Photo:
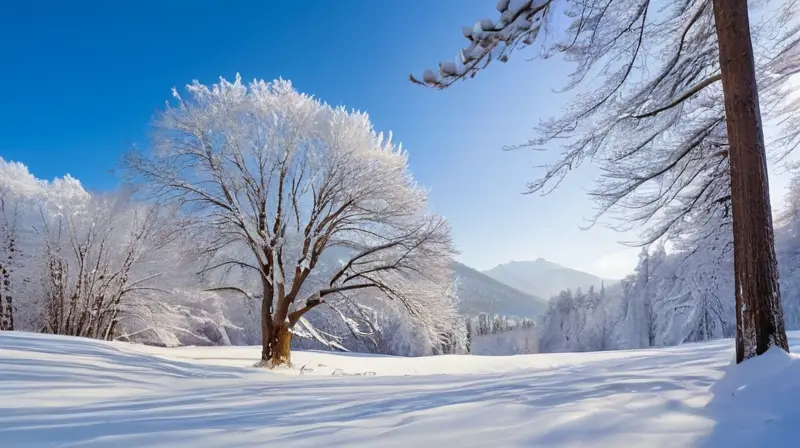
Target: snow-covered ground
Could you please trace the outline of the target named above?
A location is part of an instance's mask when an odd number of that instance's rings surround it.
[[[661,349],[577,354],[518,355],[505,357],[451,356],[404,358],[313,352],[294,353],[296,369],[270,372],[250,367],[258,356],[258,347],[162,348],[20,333],[0,333],[0,447],[252,447],[276,445],[298,447],[356,446],[405,447],[547,447],[551,446],[666,447],[709,446],[795,446],[800,437],[800,361],[776,351],[734,368],[729,367],[733,354],[730,340]],[[793,344],[800,344],[800,333],[794,333]]]

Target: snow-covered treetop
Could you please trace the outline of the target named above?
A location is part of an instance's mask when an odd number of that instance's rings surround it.
[[[36,178],[29,170],[27,166],[19,162],[7,161],[0,157],[0,193],[24,201],[33,208],[44,207],[52,207],[59,210],[66,203],[85,203],[91,197],[78,180],[68,174],[60,178],[56,178],[51,181]]]

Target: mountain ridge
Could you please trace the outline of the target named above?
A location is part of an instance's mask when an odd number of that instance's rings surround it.
[[[618,282],[620,280],[602,278],[593,274],[560,265],[542,258],[538,258],[531,261],[512,261],[498,265],[482,273],[515,289],[533,296],[549,298],[563,290],[581,288],[585,290],[593,286],[596,290],[603,286],[607,287]]]
[[[473,316],[483,313],[505,315],[511,317],[537,317],[547,309],[547,299],[526,293],[486,275],[477,270],[458,262],[454,262],[455,275],[459,283],[458,287],[459,305],[462,313]]]

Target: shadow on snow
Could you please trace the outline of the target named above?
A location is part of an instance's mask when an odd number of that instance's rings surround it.
[[[36,358],[0,357],[3,386],[0,390],[0,439],[17,447],[106,440],[130,435],[133,447],[138,437],[157,435],[158,442],[168,444],[174,438],[187,445],[216,431],[242,435],[261,430],[271,432],[269,442],[295,442],[309,436],[327,436],[360,425],[370,428],[370,435],[389,437],[394,430],[429,419],[429,411],[452,409],[469,415],[471,405],[480,405],[489,410],[506,406],[533,419],[540,410],[584,404],[590,411],[550,424],[525,442],[534,446],[561,445],[589,440],[597,443],[610,434],[630,430],[639,420],[674,413],[710,419],[716,424],[699,442],[701,446],[741,446],[742,440],[733,438],[752,417],[745,410],[731,411],[732,402],[717,389],[709,406],[691,406],[672,396],[707,396],[708,387],[726,372],[725,363],[709,366],[709,360],[730,349],[730,341],[688,345],[664,350],[643,351],[623,359],[600,359],[582,364],[501,374],[376,377],[287,377],[249,368],[226,367],[170,361],[154,356],[124,352],[108,344],[83,339],[22,337],[0,334],[0,349],[36,353]],[[60,389],[95,389],[97,394],[110,387],[136,388],[137,394],[105,399],[98,395],[94,402],[71,406],[8,407],[4,396],[47,390],[57,398]],[[784,420],[800,421],[800,412],[778,415],[764,406],[755,411],[759,425],[753,426],[750,440],[760,447],[798,432]],[[236,446],[261,446],[267,440],[243,438]],[[592,409],[594,399],[614,397],[614,408],[601,404]],[[759,441],[773,427],[766,444]],[[645,406],[632,406],[638,400],[649,404]],[[706,368],[705,374],[697,374],[697,368]],[[67,353],[71,358],[57,359]],[[800,371],[792,372],[800,379]]]

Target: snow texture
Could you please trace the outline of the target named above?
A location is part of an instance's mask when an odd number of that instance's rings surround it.
[[[792,446],[800,434],[796,404],[800,396],[800,363],[796,357],[776,351],[733,367],[731,339],[661,349],[496,357],[450,355],[415,358],[312,352],[294,353],[295,368],[272,372],[249,367],[258,356],[257,347],[198,347],[164,348],[56,336],[0,332],[0,377],[3,385],[0,403],[0,438],[6,446],[45,447],[147,446],[152,447],[252,447],[272,443],[301,447],[338,446],[448,446],[471,447],[500,446],[612,446],[683,447]],[[794,333],[792,343],[800,343],[800,333]]]

